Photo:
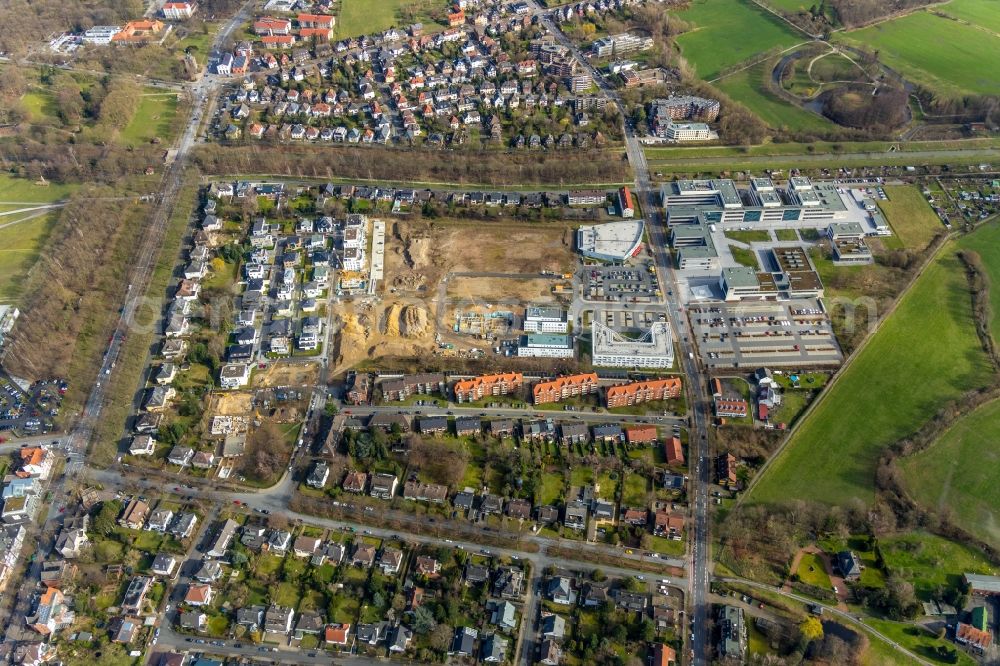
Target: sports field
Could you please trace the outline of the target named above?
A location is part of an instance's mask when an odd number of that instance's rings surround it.
[[[742,62],[759,53],[778,47],[788,47],[805,40],[803,36],[794,33],[791,28],[780,22],[764,10],[744,0],[694,0],[688,9],[677,13],[679,17],[695,26],[691,31],[678,36],[677,41],[683,55],[702,79],[713,79],[724,69]]]
[[[997,55],[1000,51],[1000,34],[938,16],[926,11],[919,11],[897,19],[849,33],[840,33],[837,39],[879,50],[881,60],[914,82],[925,86],[943,95],[956,96],[970,93],[1000,95],[1000,79],[996,75]],[[972,8],[981,5],[981,1],[972,3]],[[942,48],[929,48],[933,44]]]
[[[971,388],[985,385],[991,375],[989,365],[976,337],[967,285],[954,245],[948,245],[901,300],[899,306],[841,376],[820,399],[820,403],[793,433],[789,442],[747,497],[750,502],[777,504],[799,499],[844,505],[856,499],[870,504],[874,498],[873,481],[879,453],[885,446],[914,431],[941,406]]]
[[[945,231],[943,225],[919,190],[914,186],[901,185],[897,186],[885,186],[884,190],[889,198],[888,201],[879,201],[878,205],[904,246],[918,251],[924,249],[930,242],[936,233]]]
[[[777,97],[768,90],[765,81],[772,68],[769,61],[735,73],[717,81],[715,85],[734,99],[742,103],[772,128],[785,128],[791,130],[828,130],[836,127],[833,123],[822,116],[808,111]]]
[[[952,0],[946,4],[935,8],[937,11],[996,32],[1000,34],[1000,0]]]

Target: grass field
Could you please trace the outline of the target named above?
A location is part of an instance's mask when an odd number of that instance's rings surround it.
[[[133,144],[147,143],[157,136],[167,144],[175,131],[174,123],[177,111],[177,94],[157,92],[153,89],[147,89],[142,97],[132,121],[121,131],[121,140],[126,143]]]
[[[972,666],[977,663],[973,658],[963,652],[948,640],[938,638],[926,629],[915,625],[887,620],[879,620],[871,619],[869,624],[897,643],[932,663],[943,664],[958,664],[962,666]],[[958,657],[957,661],[947,661],[936,651],[940,646],[956,650]]]
[[[854,80],[865,73],[855,64],[842,55],[835,53],[829,53],[814,61],[808,72],[812,80],[818,82],[826,82]]]
[[[918,11],[906,16],[853,32],[840,35],[839,39],[878,50],[882,62],[900,72],[905,77],[944,95],[956,97],[969,93],[994,95],[1000,93],[1000,80],[995,75],[996,54],[1000,51],[1000,34],[950,20],[925,11]],[[947,44],[949,48],[927,48],[927,44]],[[973,2],[970,7],[977,9],[985,3]]]
[[[54,224],[58,213],[49,213],[0,229],[0,302],[16,302],[20,296],[25,277],[35,263]],[[0,224],[5,224],[14,220],[17,216],[0,217]]]
[[[944,403],[988,381],[989,367],[974,330],[966,282],[953,245],[949,245],[925,271],[894,312],[833,386],[822,396],[816,409],[805,419],[748,497],[751,502],[775,504],[800,499],[843,505],[857,498],[868,505],[873,499],[873,482],[878,456],[883,447],[914,431]]]
[[[918,502],[932,509],[948,510],[953,521],[960,526],[995,544],[1000,544],[1000,453],[995,444],[1000,434],[1000,400],[979,408],[959,421],[928,449],[906,459],[901,463],[908,491]]]
[[[59,201],[65,198],[79,186],[76,185],[62,185],[51,183],[45,186],[41,186],[28,179],[13,177],[6,174],[0,174],[0,201],[20,203],[50,203]]]
[[[387,29],[396,23],[396,12],[404,0],[381,0],[375,4],[364,0],[342,0],[341,9],[337,22],[336,33],[338,38],[352,37]]]
[[[919,190],[914,185],[887,186],[883,187],[888,197],[888,201],[879,201],[878,205],[888,220],[894,231],[905,247],[920,251],[925,249],[938,231],[944,231],[944,227]]]
[[[393,26],[401,28],[418,21],[424,22],[424,32],[433,32],[441,26],[429,21],[430,17],[429,12],[440,7],[440,3],[436,3],[431,0],[379,0],[375,3],[368,0],[342,0],[336,27],[336,37],[340,39],[381,32]]]
[[[952,0],[945,5],[935,8],[937,11],[1000,33],[1000,3],[996,0]]]
[[[775,96],[767,87],[765,81],[771,70],[771,62],[765,62],[725,77],[715,83],[717,87],[739,102],[743,104],[772,128],[784,128],[792,130],[823,130],[835,127],[832,122],[821,116],[801,108]]]
[[[977,252],[981,258],[989,277],[992,320],[990,324],[991,334],[995,339],[1000,338],[1000,223],[995,222],[980,228],[974,233],[964,237],[958,242],[960,248]]]
[[[58,123],[57,112],[54,100],[50,92],[44,89],[35,89],[27,91],[22,97],[21,101],[32,123],[39,123],[50,121],[54,124]]]
[[[52,212],[37,216],[32,212],[0,215],[0,302],[16,302],[21,293],[21,288],[25,277],[37,259],[58,214],[58,208]],[[3,174],[0,178],[0,201],[13,203],[3,205],[3,212],[10,212],[39,203],[50,203],[66,198],[76,186],[53,185],[39,186],[26,179],[16,178]]]
[[[958,585],[964,572],[995,575],[997,571],[981,553],[966,546],[952,542],[939,536],[923,532],[917,532],[904,535],[880,539],[879,543],[887,568],[893,573],[913,583],[918,598],[927,600],[938,585]]]
[[[679,17],[698,27],[679,36],[677,40],[683,55],[696,69],[699,76],[705,79],[715,78],[721,70],[740,63],[759,53],[778,47],[788,47],[803,40],[787,26],[779,22],[767,12],[743,0],[694,0],[688,9],[677,13]]]
[[[818,555],[814,553],[804,553],[801,557],[797,572],[800,581],[806,584],[825,590],[829,590],[831,586],[831,580],[825,568],[822,558]]]

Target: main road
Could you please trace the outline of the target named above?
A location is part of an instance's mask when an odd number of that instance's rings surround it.
[[[649,233],[650,247],[657,269],[657,278],[677,340],[680,363],[687,376],[688,404],[692,414],[689,442],[689,458],[692,462],[690,492],[693,522],[690,543],[688,578],[689,617],[693,620],[692,663],[701,665],[708,663],[708,628],[710,572],[710,526],[708,486],[711,482],[711,451],[708,439],[708,421],[711,408],[704,399],[706,375],[698,362],[693,343],[693,334],[678,297],[680,292],[676,274],[668,253],[665,220],[659,211],[660,203],[658,193],[653,187],[645,154],[631,124],[625,115],[625,106],[616,91],[573,42],[550,19],[536,1],[532,0],[541,22],[558,41],[573,54],[591,76],[603,95],[617,105],[623,116],[626,153],[635,175],[635,193],[641,204]]]

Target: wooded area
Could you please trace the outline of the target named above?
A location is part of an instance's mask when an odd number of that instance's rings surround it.
[[[147,207],[117,198],[111,189],[90,186],[81,189],[62,210],[53,229],[47,249],[29,275],[24,291],[22,313],[10,335],[5,352],[4,366],[13,374],[28,378],[66,377],[74,367],[88,367],[91,374],[103,347],[103,343],[110,312],[120,308],[124,299],[125,273],[136,250],[134,235],[139,222],[145,217]],[[82,392],[84,388],[82,381],[77,381],[70,391]],[[73,379],[93,381],[93,377],[80,377]]]
[[[259,174],[322,178],[449,183],[457,185],[480,184],[500,187],[542,184],[568,187],[577,184],[616,183],[629,181],[628,165],[623,152],[616,150],[575,151],[571,160],[558,153],[515,153],[411,150],[392,148],[371,148],[347,146],[308,146],[266,145],[236,146],[203,145],[196,150],[195,160],[206,175]]]

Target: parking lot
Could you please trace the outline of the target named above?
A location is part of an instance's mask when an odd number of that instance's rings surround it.
[[[59,408],[66,386],[65,382],[57,380],[36,382],[26,391],[8,376],[0,372],[0,432],[13,431],[24,436],[50,432],[53,428],[52,420],[59,412]]]
[[[584,268],[585,293],[588,300],[595,301],[626,302],[649,302],[659,297],[655,274],[650,271],[646,264],[634,267],[614,266],[588,266]]]
[[[838,365],[844,360],[828,318],[813,299],[794,301],[730,305],[724,304],[691,307],[689,313],[702,361],[708,367],[802,366]]]

